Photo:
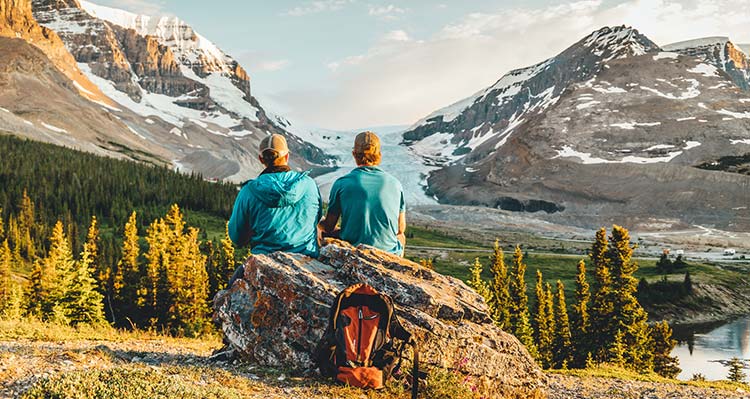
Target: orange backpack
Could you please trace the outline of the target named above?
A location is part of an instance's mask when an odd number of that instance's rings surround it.
[[[347,385],[364,388],[380,389],[390,377],[398,372],[405,344],[414,344],[410,333],[403,328],[395,314],[391,298],[366,284],[360,283],[344,289],[337,297],[332,307],[327,328],[315,351],[314,358],[322,374]],[[415,344],[412,376],[418,375],[418,358],[417,349]],[[412,398],[416,398],[418,380],[413,378]],[[400,341],[400,345],[396,345],[395,339]]]

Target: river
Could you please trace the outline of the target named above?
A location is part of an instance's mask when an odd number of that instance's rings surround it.
[[[680,341],[671,354],[679,358],[682,371],[677,378],[687,380],[697,373],[703,374],[709,380],[726,379],[729,369],[717,361],[729,360],[734,357],[742,359],[750,359],[750,316],[747,316],[713,328],[706,332],[676,333],[675,337]]]

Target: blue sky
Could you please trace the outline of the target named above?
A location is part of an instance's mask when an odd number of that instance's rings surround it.
[[[240,62],[250,72],[254,92],[265,106],[300,123],[328,128],[351,129],[366,126],[412,123],[434,110],[466,97],[498,80],[508,70],[533,64],[554,55],[592,31],[606,25],[630,24],[660,44],[706,36],[729,36],[739,43],[750,42],[750,0],[590,0],[568,1],[542,0],[513,1],[495,0],[282,0],[216,0],[212,2],[192,0],[93,0],[97,3],[140,13],[177,15]]]

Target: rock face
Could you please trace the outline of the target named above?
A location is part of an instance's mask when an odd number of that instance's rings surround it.
[[[710,37],[708,38],[698,39],[661,46],[666,51],[673,51],[685,55],[698,57],[726,72],[737,86],[746,91],[750,91],[750,60],[747,55],[741,48],[730,41],[728,37]]]
[[[421,362],[430,366],[454,370],[466,376],[467,384],[493,397],[520,398],[544,397],[545,376],[516,338],[494,326],[487,315],[487,308],[480,296],[457,279],[444,276],[406,260],[365,246],[355,248],[345,243],[335,242],[324,247],[318,260],[294,254],[278,253],[250,257],[246,263],[244,277],[227,290],[219,293],[214,300],[215,316],[221,323],[226,337],[245,359],[263,366],[291,368],[301,372],[310,372],[314,367],[310,356],[326,327],[329,308],[338,293],[348,285],[363,281],[391,296],[396,306],[397,313],[405,327],[419,338]]]
[[[33,138],[86,150],[102,147],[113,147],[118,156],[174,167],[182,171],[200,173],[206,178],[241,182],[254,177],[263,169],[257,158],[257,145],[267,134],[280,133],[287,137],[291,151],[291,165],[299,169],[331,166],[336,160],[317,147],[301,139],[278,122],[275,116],[269,115],[252,95],[249,75],[237,62],[179,18],[139,15],[78,0],[0,0],[0,36],[20,38],[40,48],[61,72],[74,82],[74,88],[91,102],[90,107],[107,112],[117,129],[108,126],[94,129],[100,133],[94,137],[79,128],[73,116],[68,124],[57,120],[56,129],[28,134],[28,128],[19,129],[12,123],[14,133]],[[24,99],[6,95],[6,102],[0,102],[0,106],[17,116],[21,110],[16,104]],[[39,102],[46,100],[40,91],[39,95]]]
[[[443,203],[487,206],[511,211],[538,212],[547,220],[589,228],[615,223],[646,230],[657,224],[679,228],[697,224],[737,231],[750,229],[750,210],[745,206],[750,192],[750,177],[742,173],[750,162],[750,100],[740,84],[747,62],[733,45],[699,46],[695,51],[665,52],[631,27],[616,27],[599,29],[553,58],[534,66],[508,73],[497,84],[457,104],[434,113],[417,124],[404,134],[405,143],[429,162],[440,167],[428,177],[429,190]]]

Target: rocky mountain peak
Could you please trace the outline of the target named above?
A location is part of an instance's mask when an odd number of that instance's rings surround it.
[[[659,50],[659,46],[633,28],[624,25],[613,27],[604,27],[592,33],[581,41],[582,45],[589,48],[592,53],[605,59],[605,61],[617,58],[622,58],[630,56],[637,56]]]
[[[684,55],[697,57],[702,59],[709,64],[714,66],[726,72],[737,86],[746,91],[750,91],[750,59],[745,51],[731,41],[729,37],[718,36],[695,39],[679,42],[663,46],[664,50],[678,53]]]

